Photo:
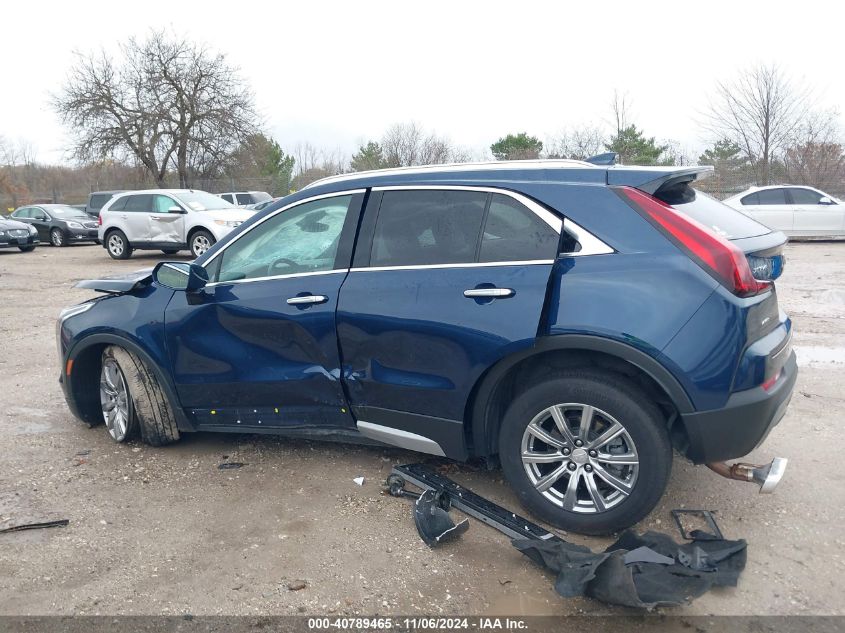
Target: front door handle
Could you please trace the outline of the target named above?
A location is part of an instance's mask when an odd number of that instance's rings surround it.
[[[158,220],[162,219],[161,216],[153,215],[152,214],[151,219]]]
[[[468,298],[505,298],[513,296],[516,292],[510,288],[475,288],[473,289],[468,289],[463,292],[464,296]]]
[[[287,299],[287,304],[292,305],[322,304],[328,301],[328,297],[324,295],[306,295],[293,297]]]

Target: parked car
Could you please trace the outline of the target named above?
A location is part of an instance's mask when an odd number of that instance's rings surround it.
[[[0,217],[0,248],[18,248],[23,252],[32,252],[40,242],[37,230],[32,226],[19,221]]]
[[[725,204],[774,229],[782,231],[789,236],[800,237],[836,237],[845,236],[845,205],[839,200],[817,189],[806,186],[778,185],[777,186],[753,187],[744,192],[724,200]]]
[[[240,207],[244,207],[267,201],[272,198],[268,193],[259,191],[242,191],[240,192],[230,192],[219,194],[221,198],[228,202]]]
[[[171,190],[157,189],[119,193],[105,204],[100,213],[99,237],[110,256],[115,259],[126,259],[130,257],[134,249],[161,250],[166,254],[174,254],[182,250],[190,250],[195,257],[199,257],[220,239],[253,215],[251,211],[240,209],[207,192],[196,190]]]
[[[91,280],[80,285],[113,294],[66,309],[58,321],[62,386],[71,412],[91,425],[104,422],[113,440],[124,441],[137,431],[148,444],[164,445],[191,431],[292,433],[365,439],[455,459],[499,457],[506,478],[524,504],[549,523],[582,533],[606,533],[642,519],[660,499],[671,470],[673,447],[697,464],[742,457],[757,446],[784,414],[797,376],[790,321],[779,309],[773,282],[782,269],[783,236],[690,187],[706,167],[607,167],[572,161],[522,161],[490,164],[413,168],[336,176],[314,183],[253,217],[192,262],[165,262],[127,278]]]
[[[91,242],[98,242],[97,222],[93,220],[82,211],[69,205],[55,204],[41,204],[21,207],[15,210],[10,216],[14,219],[32,226],[36,229],[41,240],[46,241],[54,246],[62,247],[72,243]]]
[[[115,195],[119,193],[123,193],[126,190],[111,190],[107,191],[90,192],[85,208],[85,212],[90,216],[96,220],[102,207]]]
[[[265,201],[253,204],[247,205],[245,208],[255,211],[259,211],[264,209],[275,202],[281,199],[281,197],[275,197]]]

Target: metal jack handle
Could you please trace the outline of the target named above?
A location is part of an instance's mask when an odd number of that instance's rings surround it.
[[[760,486],[759,493],[770,493],[774,491],[784,475],[788,462],[787,458],[775,457],[769,464],[759,465],[740,463],[728,464],[724,462],[715,462],[706,464],[708,468],[720,475],[729,479],[754,483]]]

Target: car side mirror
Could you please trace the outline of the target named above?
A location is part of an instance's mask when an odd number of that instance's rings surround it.
[[[168,210],[168,213],[175,214],[187,214],[187,211],[181,207],[176,205],[173,205],[175,206],[171,206]]]
[[[824,205],[831,205],[836,203],[830,198],[831,197],[824,196],[819,199],[819,204]]]
[[[192,292],[202,289],[209,281],[208,274],[205,268],[194,263],[180,262],[161,262],[153,270],[153,280],[160,285],[171,289]]]

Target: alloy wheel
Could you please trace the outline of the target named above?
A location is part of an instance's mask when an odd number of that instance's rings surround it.
[[[126,439],[129,427],[130,415],[130,400],[127,386],[122,371],[114,359],[108,358],[103,362],[100,380],[100,398],[103,417],[109,433],[115,441],[122,442]]]
[[[546,408],[531,420],[524,431],[521,444],[521,460],[529,481],[547,500],[568,511],[589,514],[605,512],[623,502],[633,492],[639,469],[639,460],[636,447],[629,433],[619,421],[600,409],[581,403],[563,403]]]
[[[64,239],[63,234],[58,230],[53,230],[51,233],[51,242],[54,246],[59,247],[63,245]]]
[[[204,235],[198,235],[193,238],[192,251],[196,258],[204,254],[211,247],[211,243],[209,239]]]
[[[112,234],[108,239],[108,248],[112,255],[119,257],[123,253],[125,246],[122,238],[116,234]]]

